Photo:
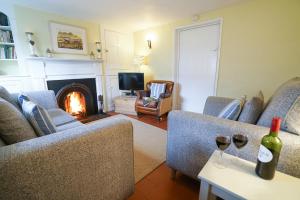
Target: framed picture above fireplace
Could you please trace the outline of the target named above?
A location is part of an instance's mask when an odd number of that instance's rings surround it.
[[[86,30],[83,28],[70,25],[62,24],[50,21],[49,26],[51,37],[52,48],[55,53],[79,54],[87,54],[87,45]]]

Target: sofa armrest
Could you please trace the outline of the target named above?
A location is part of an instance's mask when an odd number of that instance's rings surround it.
[[[26,95],[36,103],[42,106],[48,110],[49,109],[59,108],[58,107],[56,97],[54,91],[50,90],[46,90],[42,91],[26,92],[25,93]]]
[[[0,187],[1,199],[91,199],[124,199],[134,192],[133,156],[133,130],[131,121],[120,119],[103,120],[87,125],[37,138],[0,148],[0,178],[1,182]]]
[[[242,133],[247,134],[249,139],[248,143],[244,148],[240,150],[240,156],[244,159],[256,162],[260,143],[263,136],[269,133],[269,128],[258,126],[230,120],[223,119],[205,115],[180,111],[172,111],[169,116],[168,121],[168,133],[167,156],[167,164],[173,168],[177,169],[194,178],[196,178],[201,169],[205,164],[213,152],[217,147],[215,141],[216,134],[230,135],[237,133]],[[279,136],[283,142],[283,146],[278,165],[278,170],[297,177],[300,177],[300,172],[299,168],[300,164],[300,137],[286,132],[280,131]],[[236,151],[234,145],[231,145],[226,152],[233,155]]]
[[[205,104],[203,112],[203,114],[207,115],[216,116],[221,112],[223,108],[227,106],[233,99],[224,97],[209,96],[206,101]]]
[[[170,96],[171,97],[160,98],[157,106],[158,112],[159,110],[158,116],[161,116],[171,111],[172,109],[172,97]]]

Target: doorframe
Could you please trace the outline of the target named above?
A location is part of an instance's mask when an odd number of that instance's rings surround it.
[[[175,49],[174,56],[174,77],[173,77],[175,85],[174,90],[173,109],[179,110],[179,103],[180,103],[178,90],[179,72],[178,74],[179,69],[179,65],[180,45],[179,46],[180,33],[187,30],[199,28],[207,26],[215,25],[219,25],[220,26],[219,37],[218,45],[217,62],[216,71],[215,82],[214,95],[216,95],[218,86],[219,76],[220,55],[221,46],[222,34],[223,18],[217,18],[215,19],[206,21],[193,24],[189,25],[176,27],[174,33],[175,31],[174,42]]]

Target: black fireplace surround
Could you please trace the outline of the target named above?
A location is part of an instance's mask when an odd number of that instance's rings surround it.
[[[79,92],[84,95],[86,103],[86,111],[87,116],[93,115],[97,114],[98,110],[97,102],[96,81],[94,78],[86,78],[84,79],[73,79],[59,80],[55,80],[47,81],[47,86],[49,90],[53,90],[55,93],[58,104],[61,109],[66,110],[65,108],[65,104],[64,104],[66,96],[67,95],[71,92]]]

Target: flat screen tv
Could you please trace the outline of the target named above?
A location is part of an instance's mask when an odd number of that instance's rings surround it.
[[[131,91],[130,94],[133,95],[135,90],[144,90],[144,73],[118,73],[119,87],[120,90],[124,90]]]

